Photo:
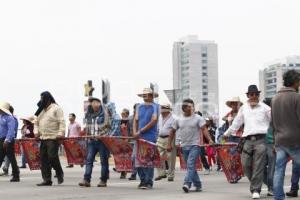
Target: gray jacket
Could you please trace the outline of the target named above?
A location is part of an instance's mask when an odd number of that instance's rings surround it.
[[[275,143],[276,146],[293,147],[300,146],[300,94],[297,93],[295,89],[287,87],[281,89],[276,96],[272,99],[272,123],[274,127]]]

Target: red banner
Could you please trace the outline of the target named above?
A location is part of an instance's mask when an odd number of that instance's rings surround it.
[[[135,166],[138,167],[145,167],[143,168],[151,167],[160,168],[161,166],[161,160],[159,152],[155,144],[147,141],[146,140],[138,139],[136,145],[137,143],[137,149],[135,162]]]
[[[68,138],[68,139],[63,141],[64,148],[66,153],[67,161],[70,166],[72,164],[77,165],[84,165],[85,163],[87,152],[87,144],[85,139],[77,138]]]
[[[217,152],[219,156],[220,161],[222,168],[229,183],[237,183],[244,175],[242,167],[240,155],[236,150],[236,146],[228,145],[225,144],[220,147],[217,148]]]
[[[29,166],[30,170],[39,170],[40,168],[40,142],[35,140],[28,140],[24,141],[21,141],[20,143],[22,146],[25,156],[26,159]]]
[[[182,148],[181,147],[177,147],[177,154],[179,158],[180,164],[180,168],[181,170],[185,170],[187,169],[186,164],[184,160],[182,152]],[[201,171],[203,170],[201,161],[200,160],[200,156],[199,156],[196,161],[196,169],[197,171]]]
[[[18,141],[15,141],[14,146],[15,154],[17,155],[21,155],[21,151],[20,144]]]
[[[116,137],[102,137],[101,140],[106,146],[113,155],[115,164],[116,171],[120,172],[124,171],[127,172],[131,172],[132,170],[132,153],[133,149],[132,148],[132,144],[129,143],[127,139]]]

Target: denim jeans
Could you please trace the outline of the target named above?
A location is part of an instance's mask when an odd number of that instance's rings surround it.
[[[298,191],[299,189],[299,185],[300,169],[300,165],[293,161],[292,168],[291,184],[291,190],[294,191]]]
[[[155,168],[151,168],[147,167],[149,168],[138,167],[137,170],[139,176],[141,181],[141,183],[148,185],[154,186],[153,185],[154,169]]]
[[[104,143],[98,140],[92,140],[88,142],[88,150],[84,178],[87,182],[90,182],[93,168],[93,164],[95,159],[96,154],[99,152],[100,156],[101,170],[101,178],[100,176],[101,181],[105,182],[106,183],[109,178],[109,161],[108,163],[109,157],[109,151],[105,145],[104,144]]]
[[[187,146],[183,147],[182,148],[183,157],[187,167],[187,172],[184,179],[184,185],[186,185],[191,188],[192,182],[195,187],[201,188],[202,186],[198,173],[196,169],[196,161],[199,156],[201,152],[200,147],[195,145],[191,146]]]
[[[284,189],[283,188],[286,165],[288,161],[288,158],[291,157],[294,161],[296,164],[300,165],[300,146],[294,147],[287,147],[280,146],[276,147],[276,157],[275,172],[273,181],[274,185],[273,184],[274,195],[274,199],[277,200],[281,200],[285,199]]]

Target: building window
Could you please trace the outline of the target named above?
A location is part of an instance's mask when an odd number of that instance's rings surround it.
[[[203,66],[202,69],[203,70],[207,70],[207,66]]]
[[[207,98],[203,98],[202,101],[204,102],[208,102],[208,99]]]
[[[298,63],[297,62],[296,67],[300,67],[300,63]]]
[[[202,53],[202,57],[207,57],[207,53]]]
[[[203,72],[202,75],[203,76],[207,76],[207,73]]]
[[[203,96],[207,96],[209,94],[207,92],[203,92],[202,94]]]
[[[203,85],[202,87],[203,89],[207,89],[208,88],[207,85]]]
[[[289,64],[290,68],[291,67],[295,66],[293,64]]]
[[[202,63],[205,64],[207,63],[207,60],[202,60]]]
[[[206,79],[202,79],[202,83],[207,83],[209,81]]]

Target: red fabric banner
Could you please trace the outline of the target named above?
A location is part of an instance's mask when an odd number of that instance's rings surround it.
[[[185,170],[187,169],[186,164],[184,160],[182,152],[182,148],[181,147],[177,147],[177,154],[179,158],[180,164],[180,168],[181,170]],[[196,169],[197,171],[201,171],[203,170],[201,161],[200,160],[200,155],[196,161]]]
[[[131,172],[132,170],[132,154],[133,150],[132,146],[133,145],[128,142],[128,139],[121,138],[111,136],[113,137],[102,137],[101,140],[113,155],[115,164],[116,171],[120,172],[124,171],[127,172]]]
[[[21,151],[20,144],[18,141],[15,141],[14,146],[15,154],[17,155],[21,155]]]
[[[226,177],[228,182],[231,183],[237,183],[244,175],[242,167],[240,155],[236,150],[236,146],[230,145],[226,145],[226,144],[219,147],[217,147],[217,153],[218,153],[221,165]]]
[[[84,165],[85,163],[87,152],[87,143],[85,139],[79,138],[69,138],[65,140],[63,140],[63,142],[64,148],[66,153],[67,161],[70,166],[72,164],[77,165]]]
[[[21,141],[20,143],[22,146],[25,156],[26,159],[29,166],[30,170],[39,170],[40,168],[40,142],[36,140],[27,140],[25,141]]]
[[[160,168],[161,166],[161,160],[159,152],[155,144],[145,140],[139,139],[136,144],[137,144],[137,149],[135,162],[135,166],[138,167],[145,167],[143,168],[151,167]]]

